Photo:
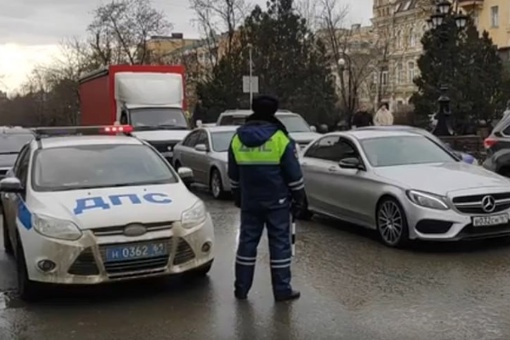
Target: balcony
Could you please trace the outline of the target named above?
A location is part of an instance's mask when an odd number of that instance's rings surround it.
[[[483,5],[484,0],[457,0],[460,7],[464,9],[465,10],[473,9],[477,8],[481,8]]]

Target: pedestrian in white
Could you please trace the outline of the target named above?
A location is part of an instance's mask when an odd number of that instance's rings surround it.
[[[394,119],[393,115],[389,109],[388,105],[387,103],[383,103],[380,107],[379,109],[376,113],[374,117],[374,125],[379,126],[384,126],[393,125]]]

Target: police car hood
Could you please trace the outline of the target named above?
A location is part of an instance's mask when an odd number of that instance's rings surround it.
[[[248,147],[257,147],[262,145],[269,140],[274,133],[278,130],[277,126],[273,124],[260,122],[251,122],[244,125],[237,129],[237,134],[242,144]]]
[[[200,200],[188,191],[182,183],[174,184],[139,186],[80,190],[45,193],[39,193],[35,195],[31,210],[35,213],[59,219],[72,221],[84,230],[112,226],[119,226],[131,223],[145,223],[171,221],[171,222],[181,220],[181,214]]]

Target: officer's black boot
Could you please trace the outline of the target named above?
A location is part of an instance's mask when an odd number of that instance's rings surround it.
[[[278,301],[288,301],[295,300],[299,298],[300,298],[300,292],[296,290],[292,290],[289,294],[283,295],[275,295],[275,300]]]

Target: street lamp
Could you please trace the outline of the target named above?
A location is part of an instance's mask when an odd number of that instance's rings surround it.
[[[468,17],[461,12],[458,7],[458,0],[454,0],[455,6],[448,0],[437,0],[435,11],[427,21],[429,29],[433,30],[443,28],[442,25],[446,22],[449,17],[453,17],[457,28],[459,32],[467,26]],[[438,136],[452,136],[454,132],[450,121],[451,116],[450,99],[447,95],[448,87],[445,85],[440,85],[440,95],[438,99],[438,103],[439,109],[436,115],[437,124],[434,129],[433,133]]]

